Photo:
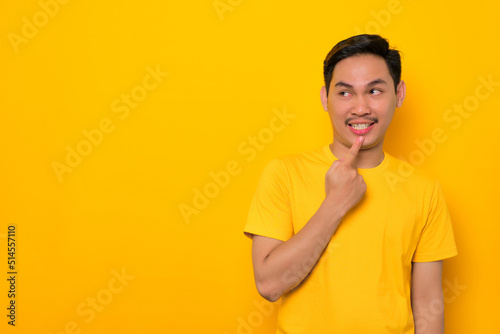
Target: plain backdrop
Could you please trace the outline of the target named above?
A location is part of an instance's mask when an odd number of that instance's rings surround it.
[[[265,164],[274,157],[316,148],[333,141],[330,122],[320,103],[323,59],[335,43],[358,33],[379,33],[403,52],[403,78],[408,93],[387,134],[385,148],[392,155],[410,161],[439,178],[451,213],[459,255],[444,262],[444,283],[447,333],[498,333],[499,227],[498,193],[500,165],[497,132],[500,121],[499,6],[492,1],[440,2],[430,0],[273,2],[260,0],[155,1],[151,0],[121,2],[32,0],[28,1],[3,1],[0,5],[0,159],[0,262],[7,277],[7,227],[16,225],[17,315],[15,327],[7,325],[8,281],[0,280],[2,319],[0,326],[5,333],[273,333],[278,305],[265,302],[255,290],[250,254],[251,242],[242,232],[256,183]],[[274,118],[288,114],[279,130],[270,130]]]

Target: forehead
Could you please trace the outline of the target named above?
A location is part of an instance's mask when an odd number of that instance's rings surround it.
[[[361,54],[344,59],[337,63],[334,69],[331,84],[333,86],[340,81],[347,83],[354,86],[363,86],[372,81],[378,79],[382,79],[391,84],[393,81],[386,63],[382,57],[370,54]]]

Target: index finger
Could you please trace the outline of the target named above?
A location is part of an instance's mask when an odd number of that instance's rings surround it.
[[[356,157],[364,141],[364,137],[360,136],[359,136],[353,144],[350,149],[343,161],[345,164],[352,165],[352,163]]]

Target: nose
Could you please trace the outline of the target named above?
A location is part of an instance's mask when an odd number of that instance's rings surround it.
[[[361,116],[366,115],[371,113],[371,109],[370,108],[369,103],[365,97],[361,96],[355,100],[355,103],[352,109],[352,114],[357,116]]]

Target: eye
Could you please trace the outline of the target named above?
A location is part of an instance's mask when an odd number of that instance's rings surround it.
[[[350,93],[345,91],[343,91],[338,94],[341,96],[346,97],[350,96]]]
[[[378,95],[382,93],[382,91],[378,89],[372,89],[371,88],[370,93],[372,93],[372,95]]]

